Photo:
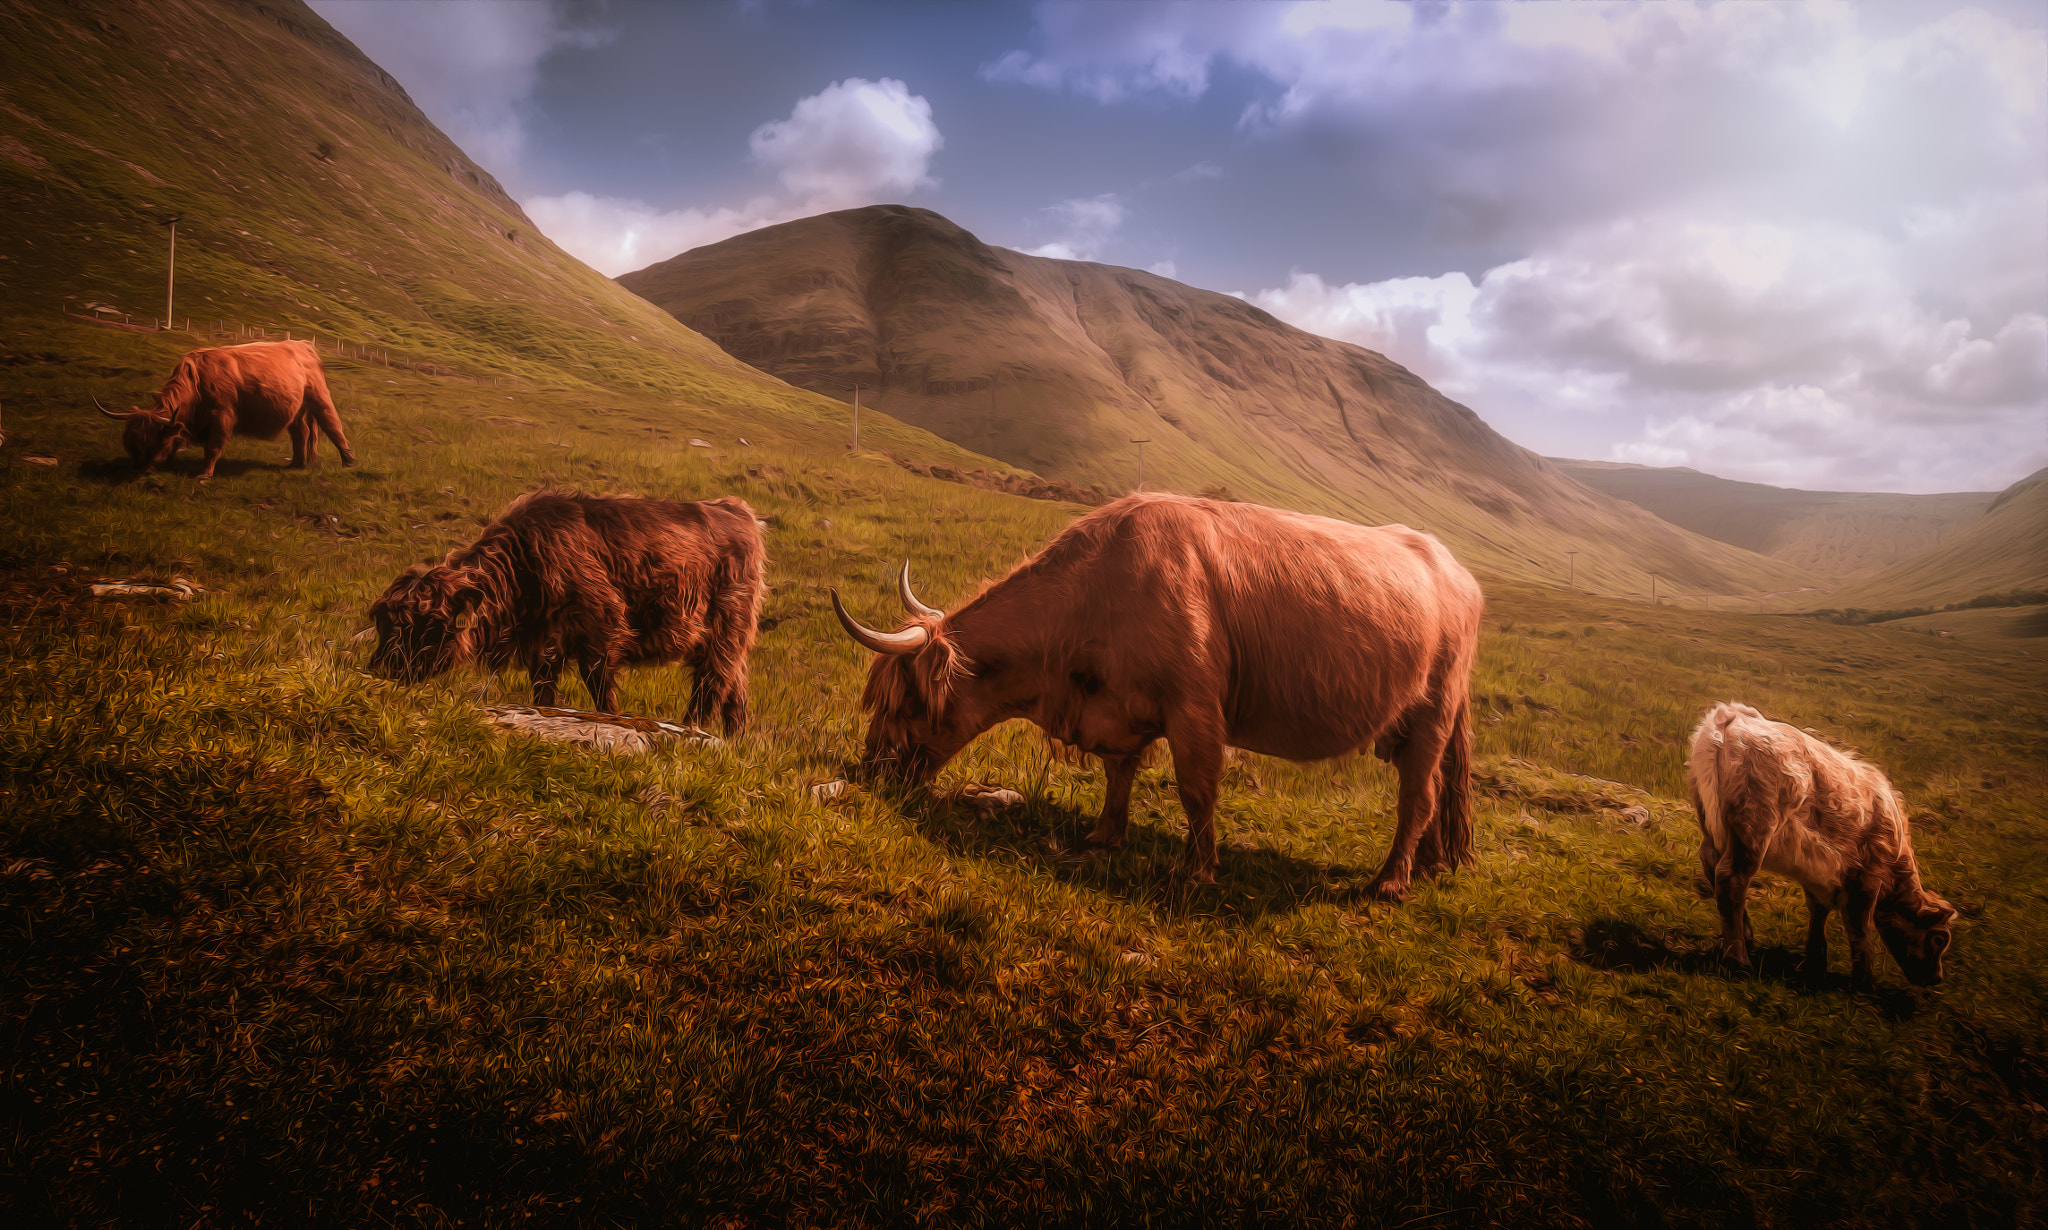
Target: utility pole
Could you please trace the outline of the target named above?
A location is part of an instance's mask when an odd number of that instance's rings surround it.
[[[1653,606],[1660,605],[1657,589],[1658,574],[1651,572],[1650,576],[1652,583],[1651,594]]]
[[[1149,437],[1145,439],[1134,439],[1130,441],[1138,446],[1137,491],[1143,492],[1143,448],[1145,444],[1150,442]]]
[[[181,215],[173,215],[167,221],[169,232],[169,254],[166,293],[166,309],[163,328],[168,331],[172,326],[172,320],[175,267],[175,229],[177,222],[181,220]]]
[[[853,408],[853,449],[858,452],[860,445],[859,408],[859,395],[861,387],[857,383],[854,387]]]
[[[1568,555],[1569,567],[1570,571],[1568,583],[1568,588],[1576,589],[1575,576],[1575,566],[1577,551],[1568,551]]]

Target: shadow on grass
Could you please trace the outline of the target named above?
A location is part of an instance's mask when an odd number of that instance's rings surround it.
[[[984,812],[953,797],[923,797],[907,792],[892,797],[904,817],[926,838],[959,854],[1017,863],[1057,880],[1145,904],[1170,913],[1204,915],[1243,923],[1321,903],[1360,906],[1377,900],[1367,888],[1379,868],[1301,859],[1246,840],[1229,840],[1227,820],[1219,822],[1219,864],[1214,886],[1193,886],[1182,882],[1177,869],[1186,847],[1184,832],[1133,818],[1122,850],[1110,851],[1090,847],[1084,839],[1096,824],[1096,815],[1041,799],[1009,811]]]
[[[194,482],[204,463],[203,451],[184,453],[159,467],[150,475],[143,475],[133,461],[122,455],[82,460],[75,470],[78,477],[111,487],[145,483],[152,478],[173,482]],[[288,460],[267,460],[257,457],[236,457],[224,455],[216,466],[213,481],[218,482],[240,478],[256,472],[283,474],[292,471]],[[314,474],[330,469],[339,472],[349,468],[323,456],[303,472]],[[382,479],[386,475],[357,466],[356,473],[365,478]]]
[[[1626,920],[1600,916],[1588,922],[1568,950],[1572,961],[1609,972],[1645,973],[1664,968],[1701,976],[1774,983],[1804,994],[1849,994],[1852,989],[1848,973],[1830,971],[1818,979],[1809,979],[1803,970],[1804,948],[1753,945],[1751,971],[1741,971],[1722,960],[1717,939],[1686,936],[1674,944],[1673,937],[1655,935]],[[1882,982],[1864,995],[1887,1019],[1900,1020],[1914,1016],[1920,1002],[1911,990]]]

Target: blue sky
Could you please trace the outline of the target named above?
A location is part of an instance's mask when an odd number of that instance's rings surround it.
[[[1544,453],[1695,467],[1729,477],[1831,490],[1995,490],[2048,463],[2048,45],[2038,2],[1836,0],[1309,0],[869,3],[693,0],[689,3],[546,3],[541,0],[315,0],[314,7],[402,82],[427,113],[507,187],[551,238],[606,273],[618,274],[754,227],[844,207],[892,200],[936,209],[995,245],[1146,269],[1255,302],[1300,327],[1382,351],[1473,408],[1511,439]]]

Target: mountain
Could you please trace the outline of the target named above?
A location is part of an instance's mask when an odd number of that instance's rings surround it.
[[[755,436],[838,447],[845,409],[751,368],[563,252],[538,231],[501,186],[430,123],[393,79],[297,0],[226,0],[212,4],[40,3],[0,0],[0,351],[0,367],[27,381],[77,379],[81,356],[104,349],[73,316],[94,314],[153,323],[165,310],[167,220],[177,217],[174,318],[201,336],[236,339],[252,328],[375,349],[435,371],[501,383],[521,400],[544,389],[563,397],[634,395],[666,409],[665,421],[708,431],[715,422]],[[131,362],[89,361],[99,396],[127,406],[157,386],[194,336],[181,332],[133,338]],[[985,464],[959,448],[876,415],[877,442],[907,455],[959,465]],[[91,408],[85,397],[9,399],[10,435],[40,406],[67,416]]]
[[[1035,257],[989,245],[930,210],[890,205],[842,211],[753,231],[620,277],[619,281],[746,362],[816,392],[847,399],[859,384],[863,402],[980,452],[1062,479],[1123,491],[1136,484],[1137,439],[1143,439],[1146,484],[1242,497],[1373,523],[1404,521],[1444,536],[1475,568],[1554,584],[1566,577],[1573,551],[1580,584],[1614,593],[1647,593],[1653,570],[1677,587],[1719,594],[1795,588],[1807,580],[1798,568],[1669,525],[1637,507],[1586,488],[1378,353],[1303,332],[1240,300],[1126,268]]]
[[[1997,495],[1984,515],[1940,546],[1826,595],[1817,605],[1838,609],[1888,610],[1946,605],[2016,591],[2048,591],[2048,468],[2021,480]]]
[[[1992,491],[1925,495],[1808,491],[1723,479],[1686,467],[1652,467],[1621,463],[1550,458],[1560,469],[1588,486],[1643,507],[1664,520],[1706,536],[1770,556],[1820,576],[1849,577],[1868,574],[1938,546],[1983,515],[1996,496]]]

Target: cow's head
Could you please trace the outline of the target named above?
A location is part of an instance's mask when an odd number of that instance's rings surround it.
[[[371,671],[402,682],[416,683],[441,673],[473,656],[472,644],[485,591],[474,571],[443,565],[416,565],[395,579],[369,611],[379,637],[369,663]]]
[[[835,589],[831,594],[835,612],[850,638],[879,655],[872,664],[861,702],[871,717],[862,765],[869,773],[917,784],[926,782],[970,741],[1000,719],[974,663],[961,649],[945,612],[922,604],[911,591],[907,561],[899,577],[900,596],[911,617],[910,625],[896,632],[880,632],[862,625],[848,614]]]
[[[1934,986],[1943,980],[1943,957],[1952,942],[1952,922],[1958,912],[1942,899],[1922,889],[1880,902],[1874,916],[1880,936],[1910,983],[1920,986]]]
[[[138,466],[149,469],[169,461],[188,439],[184,422],[160,408],[145,410],[137,408],[125,414],[107,409],[94,398],[94,404],[103,416],[124,423],[123,442],[128,455]]]

